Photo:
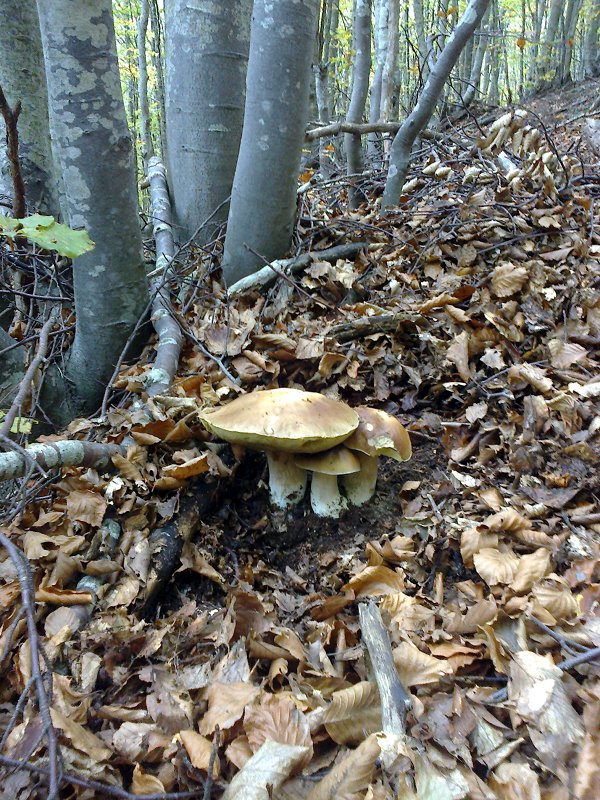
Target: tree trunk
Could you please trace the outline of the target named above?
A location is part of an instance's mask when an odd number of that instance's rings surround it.
[[[445,83],[464,46],[479,24],[489,3],[489,0],[470,0],[457,26],[448,40],[427,81],[415,108],[403,124],[394,140],[391,151],[390,165],[382,202],[382,208],[388,208],[397,204],[407,175],[412,147],[419,133],[424,129],[432,115]]]
[[[21,0],[3,0],[1,11],[0,32],[0,84],[12,110],[21,101],[22,108],[18,121],[20,163],[25,183],[26,200],[30,211],[38,210],[59,217],[60,210],[57,172],[54,167],[49,139],[48,105],[41,39],[35,2],[25,2]],[[5,138],[4,124],[0,114],[0,204],[4,196],[12,197],[12,182],[4,144]]]
[[[368,91],[371,60],[371,0],[356,0],[354,11],[353,26],[353,40],[354,60],[351,97],[346,119],[347,123],[361,123],[363,119]],[[362,148],[361,137],[355,134],[345,134],[344,139],[347,163],[347,173],[351,175],[361,172],[363,168]],[[355,208],[361,200],[361,196],[352,185],[350,191],[350,207]]]
[[[581,7],[581,0],[569,0],[565,17],[565,34],[562,45],[562,59],[561,84],[564,84],[572,80],[571,71],[572,56],[575,43],[575,39],[577,24]]]
[[[528,94],[537,83],[539,79],[540,69],[540,51],[541,33],[543,25],[545,5],[545,0],[535,0],[535,7],[533,23],[534,32],[533,35],[533,44],[531,50],[526,82],[526,91]]]
[[[586,78],[591,78],[600,76],[600,62],[599,41],[598,43],[600,28],[600,0],[593,0],[590,12],[590,16],[585,33],[583,52],[584,74]]]
[[[388,0],[377,0],[375,11],[375,27],[374,34],[375,56],[375,69],[371,85],[369,113],[368,121],[372,124],[378,123],[381,105],[381,91],[383,70],[385,62],[388,36],[387,32],[388,22]],[[381,160],[381,135],[375,132],[368,135],[368,154],[370,159],[373,164]]]
[[[163,41],[160,11],[158,7],[157,0],[150,0],[150,25],[153,37],[151,52],[151,57],[156,77],[155,94],[155,98],[158,108],[158,116],[160,144],[160,158],[164,161],[166,154],[166,124],[165,101],[165,84],[163,62]]]
[[[412,5],[419,55],[419,59],[422,79],[426,79],[429,69],[429,58],[428,53],[429,49],[425,33],[424,15],[423,4],[423,0],[413,0]]]
[[[95,410],[122,350],[147,304],[147,289],[143,263],[131,145],[121,91],[110,0],[38,0],[49,97],[51,134],[56,145],[64,179],[69,224],[74,228],[85,227],[96,244],[94,250],[76,259],[73,270],[77,323],[75,339],[69,354],[66,374],[72,390],[74,410],[86,413]]]
[[[247,95],[242,138],[232,193],[223,261],[225,279],[229,285],[255,271],[266,262],[283,256],[291,245],[296,206],[296,193],[299,164],[307,121],[311,67],[318,12],[318,0],[254,0],[247,84]]]
[[[559,26],[563,9],[563,0],[550,0],[550,7],[548,16],[548,20],[540,62],[540,66],[538,80],[538,90],[542,90],[552,83],[556,70],[556,63],[557,43]]]
[[[142,156],[145,172],[148,161],[154,154],[154,150],[151,132],[151,123],[148,99],[148,75],[146,53],[146,36],[149,18],[149,0],[141,0],[140,7],[140,15],[138,23],[138,39],[137,43],[138,55],[138,84],[140,127],[142,150]]]
[[[184,241],[196,236],[196,241],[202,244],[213,239],[215,228],[226,219],[226,201],[230,197],[242,130],[246,73],[248,54],[251,7],[250,0],[231,0],[227,4],[217,0],[169,0],[165,6],[166,50],[166,112],[168,177],[178,240]]]
[[[479,88],[481,77],[484,58],[489,41],[488,21],[489,17],[490,6],[488,6],[482,20],[477,46],[475,50],[471,71],[466,89],[463,96],[463,103],[466,108],[472,103],[475,97],[479,92]]]
[[[399,37],[399,0],[388,0],[389,5],[388,24],[388,42],[386,55],[382,78],[380,113],[379,122],[385,122],[390,121],[392,105],[392,97],[394,90],[395,78],[398,65]]]

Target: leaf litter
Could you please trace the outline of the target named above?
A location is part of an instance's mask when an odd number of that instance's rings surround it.
[[[347,239],[366,242],[366,250],[353,260],[318,261],[263,293],[247,292],[229,300],[207,256],[197,255],[179,311],[190,336],[169,397],[146,398],[142,378],[152,351],[117,377],[121,400],[102,420],[72,422],[70,436],[127,445],[107,472],[72,467],[25,505],[5,530],[25,551],[33,572],[38,629],[53,676],[51,714],[65,771],[139,795],[209,790],[226,798],[421,800],[444,798],[591,800],[600,795],[600,529],[598,344],[600,340],[598,183],[573,155],[564,155],[519,111],[503,114],[467,148],[452,139],[433,142],[413,167],[398,211],[383,218],[372,204],[349,214],[340,208],[340,184],[317,183],[301,196],[297,243],[316,252]],[[316,518],[305,503],[283,520],[269,509],[263,456],[213,442],[197,420],[199,409],[227,402],[244,392],[276,386],[301,388],[395,413],[412,434],[413,461],[384,463],[375,499],[335,521]],[[14,707],[33,675],[17,575],[7,556],[0,564],[3,755],[46,765],[39,718],[31,702]],[[383,732],[380,696],[361,643],[358,602],[375,598],[390,638],[394,664],[413,701],[404,738]],[[18,771],[10,776],[3,797],[37,797],[36,778]],[[94,797],[86,787],[73,787],[73,796]],[[227,364],[233,383],[210,355]]]

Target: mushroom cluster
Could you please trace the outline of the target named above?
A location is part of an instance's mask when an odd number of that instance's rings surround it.
[[[364,407],[353,409],[344,403],[315,393],[292,389],[273,389],[240,396],[226,406],[202,411],[199,418],[206,429],[224,441],[265,452],[269,469],[269,483],[271,502],[280,509],[286,509],[300,502],[306,490],[308,472],[312,473],[311,486],[311,505],[316,515],[337,518],[350,502],[355,505],[363,505],[375,492],[379,456],[385,455],[403,461],[411,457],[411,445],[407,431],[395,418],[384,412]],[[346,498],[340,494],[337,478],[341,476]]]

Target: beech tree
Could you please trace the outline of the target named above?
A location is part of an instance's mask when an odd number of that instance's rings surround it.
[[[57,414],[63,418],[95,410],[122,350],[148,302],[142,254],[131,140],[126,121],[117,62],[111,4],[110,0],[38,0],[49,100],[50,129],[64,182],[67,216],[71,228],[86,228],[96,245],[94,250],[76,259],[73,270],[77,322],[75,338],[67,358],[65,375],[68,386],[57,387],[69,407],[55,407]]]
[[[283,255],[290,248],[296,207],[296,190],[300,157],[307,122],[311,67],[318,12],[318,0],[255,0],[252,22],[247,80],[247,91],[242,138],[233,186],[223,260],[225,279],[230,284],[253,272],[265,262]]]
[[[166,119],[168,175],[177,239],[184,241],[192,237],[200,226],[210,217],[210,223],[203,226],[198,235],[198,242],[203,243],[211,239],[215,226],[227,218],[225,202],[230,195],[242,131],[252,0],[234,0],[224,3],[219,0],[170,0],[165,5],[166,59]]]
[[[25,185],[25,195],[29,210],[37,210],[57,216],[60,212],[58,196],[57,177],[53,163],[50,145],[46,84],[39,25],[35,3],[21,0],[3,0],[1,9],[2,17],[0,24],[0,84],[10,108],[14,110],[18,102],[22,105],[18,120],[19,158]],[[13,190],[6,148],[2,146],[0,150],[0,204],[9,205]],[[0,143],[5,141],[5,133],[3,119],[0,114]]]
[[[371,62],[371,0],[356,0],[354,5],[353,24],[353,49],[355,54],[354,59],[352,83],[352,91],[346,121],[351,124],[362,123],[369,86],[369,77]],[[361,172],[363,168],[362,146],[360,134],[346,133],[344,139],[346,153],[348,174],[352,175]],[[353,188],[350,193],[350,201],[351,207],[356,207],[360,199],[360,195]]]
[[[446,81],[458,59],[464,46],[482,19],[490,0],[469,0],[467,7],[432,70],[414,109],[403,123],[394,140],[390,155],[390,164],[381,207],[388,208],[398,203],[402,187],[405,181],[410,161],[411,150],[417,137],[425,127],[433,114],[437,103],[442,93]]]

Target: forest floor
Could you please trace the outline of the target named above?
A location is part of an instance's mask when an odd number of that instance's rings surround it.
[[[422,145],[397,212],[381,217],[373,199],[381,189],[377,174],[364,179],[369,203],[348,212],[345,180],[334,176],[299,193],[298,251],[318,251],[346,241],[365,241],[365,251],[352,260],[320,261],[264,290],[227,298],[212,254],[189,253],[180,311],[189,338],[170,397],[146,399],[141,378],[154,355],[151,345],[140,361],[121,370],[107,417],[71,423],[69,436],[129,444],[110,472],[70,468],[23,507],[8,528],[33,567],[41,642],[53,671],[52,714],[65,771],[113,787],[113,796],[192,791],[199,797],[354,800],[593,799],[600,796],[600,455],[600,174],[597,157],[579,140],[579,125],[597,97],[597,82],[534,99],[528,118],[508,110],[478,131],[474,120]],[[211,444],[196,415],[202,406],[228,402],[243,391],[275,386],[297,387],[393,412],[410,431],[414,454],[410,462],[383,461],[376,495],[370,503],[331,521],[315,517],[306,500],[283,520],[269,509],[264,456]],[[3,754],[44,769],[48,759],[34,703],[16,700],[30,687],[31,665],[16,570],[9,560],[0,563],[0,646],[5,674],[0,696],[0,727],[7,731]],[[381,726],[388,720],[362,642],[359,603],[376,600],[390,638],[397,673],[413,699],[404,736]],[[3,781],[1,798],[40,797],[36,772],[15,771]],[[73,788],[74,797],[104,796],[100,789]],[[224,376],[214,358],[225,364],[235,382]],[[96,579],[93,592],[78,580]]]

